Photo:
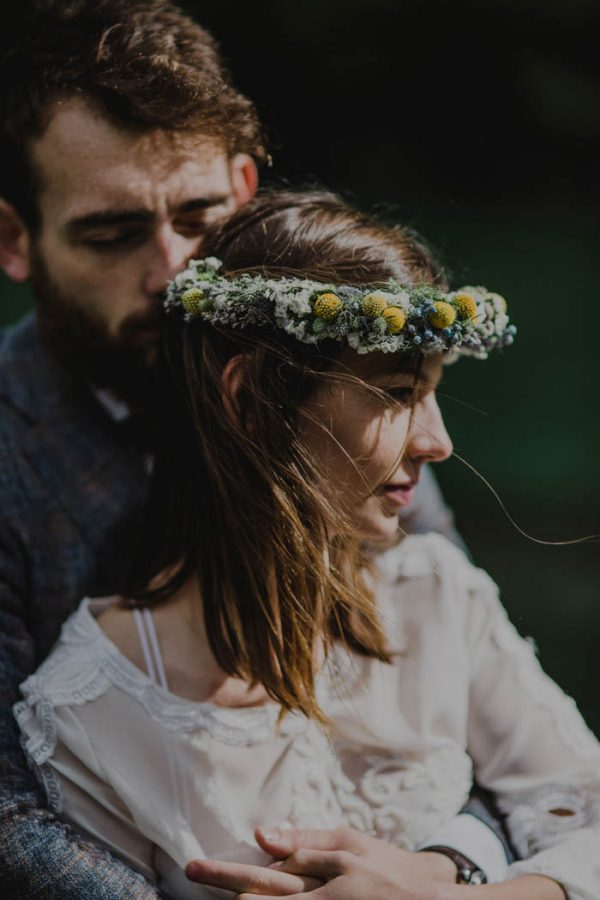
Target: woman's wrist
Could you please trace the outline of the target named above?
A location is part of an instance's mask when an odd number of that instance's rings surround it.
[[[568,900],[568,895],[558,882],[545,876],[532,875],[522,877],[499,883],[476,886],[441,883],[436,884],[435,900],[491,900]]]
[[[451,884],[455,884],[457,875],[457,866],[447,855],[434,851],[424,850],[419,852],[419,856],[426,862],[430,876],[433,880]]]
[[[439,870],[441,874],[441,880],[472,886],[477,885],[487,884],[488,880],[486,874],[475,862],[460,851],[450,846],[432,843],[418,851],[422,854],[445,857],[451,865]]]

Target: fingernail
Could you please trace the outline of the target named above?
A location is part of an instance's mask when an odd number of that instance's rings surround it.
[[[199,867],[195,863],[191,862],[186,865],[185,870],[185,874],[187,878],[192,880],[198,875]]]
[[[266,829],[260,828],[261,832],[265,840],[272,843],[276,843],[280,841],[281,837],[281,832],[279,828],[270,828]]]

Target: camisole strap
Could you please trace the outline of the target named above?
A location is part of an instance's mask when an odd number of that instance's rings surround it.
[[[151,611],[147,608],[140,610],[136,608],[133,612],[148,674],[151,680],[168,691],[168,684],[153,617]]]

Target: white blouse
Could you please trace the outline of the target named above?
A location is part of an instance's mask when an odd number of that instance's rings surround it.
[[[95,621],[96,601],[85,600],[67,622],[51,655],[21,687],[25,699],[14,707],[26,750],[46,789],[51,807],[88,839],[103,844],[178,899],[232,896],[187,882],[182,868],[192,859],[206,856],[262,863],[267,860],[252,839],[256,824],[329,828],[345,824],[408,849],[416,849],[459,813],[466,800],[474,777],[496,795],[522,860],[509,867],[507,879],[526,874],[543,874],[561,882],[571,900],[597,900],[600,896],[600,746],[582,720],[573,702],[542,672],[530,643],[518,636],[499,602],[494,582],[445,539],[433,534],[410,537],[378,559],[378,600],[395,655],[391,666],[336,647],[319,679],[318,693],[330,721],[328,733],[299,714],[287,715],[278,728],[276,706],[234,709],[184,700],[158,685],[121,654]]]

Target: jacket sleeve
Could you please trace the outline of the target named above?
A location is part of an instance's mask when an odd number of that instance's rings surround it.
[[[140,875],[106,852],[85,843],[48,811],[42,790],[28,767],[19,743],[18,730],[12,711],[13,704],[19,699],[18,686],[34,669],[34,648],[28,625],[27,605],[29,557],[26,539],[7,514],[0,511],[0,865],[3,900],[20,900],[39,897],[49,900],[156,900],[163,895]]]

